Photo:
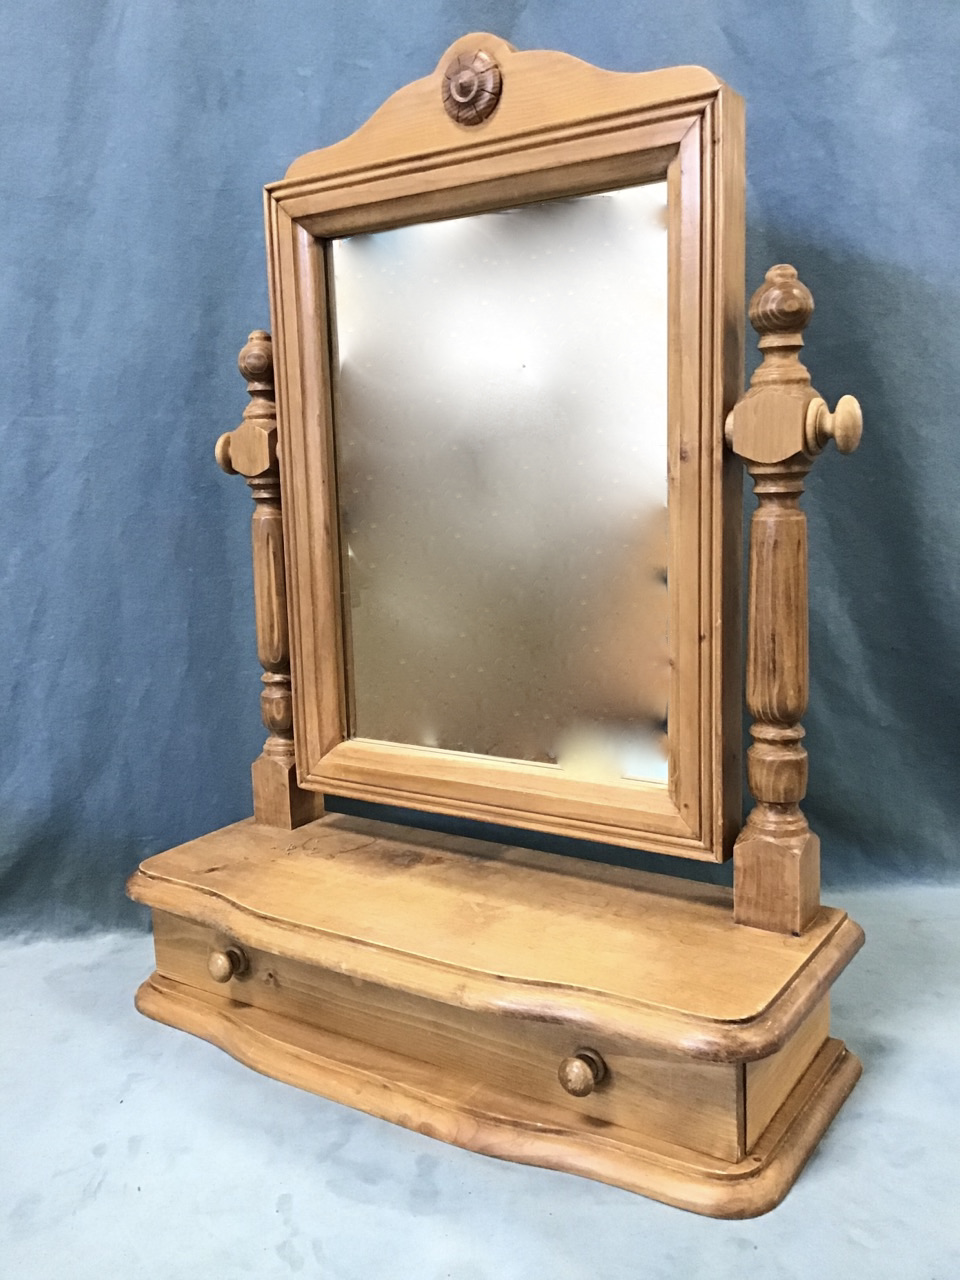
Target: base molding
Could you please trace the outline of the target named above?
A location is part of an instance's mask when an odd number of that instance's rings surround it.
[[[575,1174],[630,1190],[676,1207],[719,1218],[746,1218],[761,1215],[780,1203],[861,1075],[861,1063],[838,1039],[827,1039],[751,1153],[740,1161],[729,1163],[664,1142],[656,1142],[612,1124],[593,1131],[566,1116],[545,1114],[543,1106],[439,1072],[432,1066],[310,1027],[293,1019],[199,992],[155,973],[139,988],[135,1005],[143,1015],[206,1040],[260,1073],[423,1134],[481,1154]]]

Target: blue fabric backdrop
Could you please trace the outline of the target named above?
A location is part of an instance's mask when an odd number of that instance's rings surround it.
[[[397,87],[432,70],[448,43],[467,30],[492,30],[522,48],[560,48],[609,69],[637,70],[690,61],[707,65],[747,97],[750,287],[773,261],[793,261],[817,299],[806,351],[818,387],[831,401],[848,390],[862,399],[867,425],[863,448],[851,461],[827,454],[810,480],[812,684],[809,817],[823,837],[826,878],[955,877],[960,820],[960,473],[956,421],[960,143],[956,128],[960,7],[948,0],[809,0],[801,6],[776,0],[618,0],[592,5],[565,0],[272,0],[4,0],[0,52],[3,347],[8,352],[0,418],[3,539],[0,632],[6,679],[0,807],[0,901],[6,926],[77,927],[134,918],[122,895],[123,879],[141,857],[249,812],[249,764],[261,745],[252,625],[247,493],[213,466],[213,440],[236,423],[246,398],[233,360],[249,329],[268,324],[259,189],[299,154],[350,133]]]

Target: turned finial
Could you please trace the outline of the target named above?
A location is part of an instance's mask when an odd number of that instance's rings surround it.
[[[272,355],[272,341],[268,332],[259,329],[251,332],[238,357],[238,369],[248,383],[266,382],[272,389],[272,372],[273,368]]]
[[[760,336],[759,346],[762,350],[768,345],[782,345],[776,339],[786,336],[796,338],[798,346],[803,346],[801,333],[809,322],[814,310],[812,293],[799,279],[795,268],[787,264],[779,264],[771,267],[766,273],[764,282],[750,298],[749,313],[751,324]],[[775,339],[774,343],[767,343],[770,338]]]
[[[804,343],[802,334],[814,311],[812,292],[799,280],[796,269],[785,263],[771,267],[750,301],[749,314],[764,358],[751,377],[750,391],[740,399],[725,421],[725,437],[730,447],[749,463],[774,464],[802,454],[812,459],[832,438],[840,452],[848,453],[857,448],[862,432],[862,413],[854,397],[844,396],[832,414],[810,385],[810,373],[799,358]]]
[[[802,332],[809,322],[814,309],[813,297],[809,289],[800,281],[794,267],[780,263],[768,269],[764,282],[751,298],[749,309],[751,323],[760,336],[758,346],[764,353],[764,360],[752,379],[753,386],[769,383],[809,383],[809,375],[799,360],[798,353],[803,344]],[[861,441],[863,423],[861,407],[854,396],[842,396],[833,413],[818,395],[807,404],[803,426],[803,450],[810,456],[819,453],[831,438],[841,453],[852,453]]]
[[[241,474],[249,480],[274,471],[276,464],[276,411],[274,395],[272,341],[268,332],[258,329],[251,332],[238,357],[238,367],[247,384],[250,401],[246,407],[240,427],[221,436],[215,444],[215,457],[218,464],[227,474]]]
[[[778,264],[768,269],[763,283],[751,297],[749,308],[750,321],[759,336],[758,346],[764,357],[751,379],[751,387],[770,385],[809,387],[810,375],[798,356],[805,343],[802,334],[812,316],[814,304],[811,292],[799,279],[795,268],[787,264]]]

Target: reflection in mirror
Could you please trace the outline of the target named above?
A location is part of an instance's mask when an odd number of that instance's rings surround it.
[[[658,183],[333,241],[331,251],[335,305],[335,425],[344,584],[344,625],[354,736],[552,764],[579,778],[666,780],[667,620],[667,183]]]

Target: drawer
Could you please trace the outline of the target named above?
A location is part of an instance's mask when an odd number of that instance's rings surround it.
[[[586,1041],[572,1022],[550,1022],[455,1007],[243,945],[243,941],[167,912],[153,912],[158,974],[228,1002],[276,1013],[340,1037],[396,1053],[437,1070],[469,1091],[470,1085],[543,1102],[551,1115],[559,1108],[588,1127],[612,1126],[733,1162],[741,1158],[814,1055],[826,1036],[826,1013],[803,1024],[803,1044],[789,1042],[774,1057],[752,1064],[691,1061],[646,1050],[643,1045],[593,1033]],[[745,1091],[750,1077],[755,1080],[756,1114],[748,1121]],[[242,968],[234,974],[226,958],[232,953]],[[570,1088],[589,1092],[571,1094],[560,1082],[562,1073]]]

